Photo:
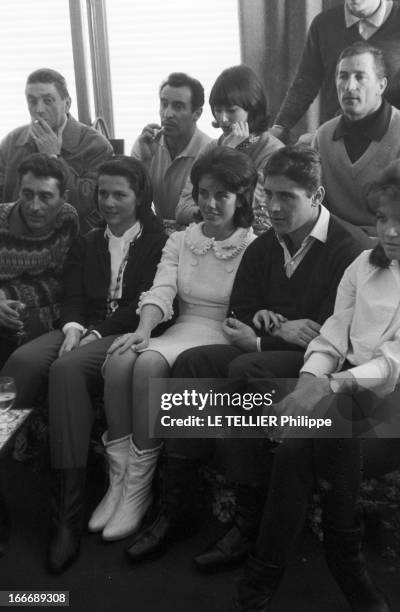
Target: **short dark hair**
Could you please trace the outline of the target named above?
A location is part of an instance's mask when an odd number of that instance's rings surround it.
[[[283,175],[296,183],[305,190],[311,194],[315,192],[322,183],[322,173],[321,158],[319,153],[310,147],[303,145],[293,145],[283,147],[271,155],[266,164],[264,170],[264,177],[266,178],[271,175]]]
[[[383,52],[382,50],[372,45],[365,41],[358,41],[347,47],[341,52],[337,61],[335,73],[337,76],[339,64],[344,58],[357,56],[366,53],[370,54],[373,58],[374,62],[375,70],[377,77],[381,79],[387,76],[387,70]]]
[[[51,177],[57,179],[60,195],[63,195],[66,189],[67,177],[61,162],[57,159],[41,153],[33,153],[23,160],[18,169],[19,183],[24,176],[30,172],[37,178],[47,178]]]
[[[395,203],[400,207],[400,160],[393,160],[381,174],[377,180],[371,183],[366,194],[367,206],[372,213],[376,214],[384,200]],[[379,268],[385,268],[389,267],[391,261],[386,255],[382,246],[379,242],[371,252],[369,259],[371,264]]]
[[[213,148],[208,152],[200,156],[193,165],[191,172],[191,181],[193,186],[192,195],[197,204],[199,193],[199,183],[202,177],[206,175],[210,175],[222,183],[226,189],[236,194],[241,206],[236,208],[233,219],[234,227],[251,227],[254,218],[252,205],[254,192],[258,177],[256,169],[250,157],[241,151],[236,150],[228,147],[219,146]]]
[[[201,82],[185,73],[176,72],[170,74],[167,78],[161,85],[159,91],[160,96],[164,87],[168,85],[171,87],[188,87],[191,91],[191,107],[193,111],[203,107],[204,103],[204,89]]]
[[[147,217],[154,216],[151,210],[153,193],[150,178],[148,173],[142,162],[132,157],[119,155],[113,157],[99,166],[97,170],[98,178],[102,175],[119,176],[125,177],[131,188],[135,193],[138,205],[136,215],[139,220],[144,222]],[[95,191],[95,198],[97,203],[98,195],[98,185]]]
[[[63,100],[70,97],[69,94],[66,81],[64,77],[58,72],[52,69],[46,68],[42,68],[34,71],[28,76],[26,84],[41,83],[53,83],[58,92],[60,96]]]
[[[263,132],[267,129],[269,120],[267,100],[265,94],[262,84],[252,69],[245,65],[237,65],[226,69],[218,76],[211,90],[209,98],[209,102],[212,112],[215,118],[214,108],[220,106],[228,107],[236,105],[248,112],[248,122],[250,132],[258,134]],[[218,128],[218,123],[213,125]]]

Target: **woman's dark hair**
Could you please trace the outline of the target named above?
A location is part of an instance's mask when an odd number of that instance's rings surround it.
[[[215,118],[214,111],[215,107],[223,106],[228,107],[236,105],[247,111],[249,128],[251,133],[259,134],[265,131],[268,127],[269,120],[267,99],[262,84],[252,69],[245,65],[238,65],[226,69],[218,76],[211,90],[209,101],[212,112]],[[219,123],[213,123],[214,127],[219,127]]]
[[[381,174],[378,180],[371,183],[366,194],[367,205],[370,211],[374,214],[378,212],[381,205],[386,202],[394,203],[400,208],[400,160],[393,160]],[[369,259],[370,263],[376,267],[381,268],[389,268],[391,261],[386,255],[382,246],[379,242],[371,252]]]
[[[125,177],[131,188],[135,193],[137,200],[137,209],[136,213],[137,219],[144,223],[147,218],[154,218],[154,214],[151,209],[153,194],[150,178],[146,169],[142,163],[135,158],[121,155],[113,157],[99,166],[97,172],[98,177],[102,175],[119,176]],[[96,203],[98,200],[98,186],[96,186],[95,195]]]
[[[191,180],[193,187],[192,193],[194,201],[197,203],[199,194],[199,181],[206,175],[210,175],[215,179],[222,183],[225,189],[237,195],[238,205],[234,213],[233,222],[236,227],[251,227],[254,218],[252,205],[254,192],[258,177],[256,169],[250,157],[243,152],[227,147],[220,146],[212,149],[198,158],[194,164],[191,171]]]

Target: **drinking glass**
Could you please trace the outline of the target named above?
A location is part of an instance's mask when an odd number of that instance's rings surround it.
[[[0,418],[2,422],[9,422],[13,420],[13,417],[9,415],[5,416],[10,409],[14,403],[16,396],[16,387],[14,379],[11,377],[0,377]]]

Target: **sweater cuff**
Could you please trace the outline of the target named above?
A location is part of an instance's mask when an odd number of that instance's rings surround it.
[[[68,330],[68,329],[72,328],[76,329],[84,334],[86,331],[85,327],[80,324],[76,322],[68,322],[62,327],[62,331],[64,334],[65,335]]]

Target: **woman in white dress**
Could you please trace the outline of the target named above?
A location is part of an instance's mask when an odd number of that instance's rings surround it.
[[[253,217],[252,202],[257,176],[253,163],[246,154],[226,147],[218,147],[196,160],[192,170],[193,195],[200,209],[203,219],[199,224],[191,224],[185,231],[173,233],[166,244],[151,290],[142,295],[140,303],[140,322],[135,332],[121,337],[112,344],[105,367],[105,409],[108,425],[105,445],[110,467],[110,486],[105,496],[91,517],[88,528],[92,531],[102,531],[103,539],[112,540],[123,538],[137,530],[152,500],[151,485],[161,445],[159,440],[148,437],[149,379],[168,377],[176,357],[183,351],[191,347],[213,343],[229,343],[222,332],[222,323],[225,318],[234,277],[245,248],[255,237],[251,228]],[[150,338],[152,330],[160,323],[172,318],[174,299],[179,298],[179,316],[171,327],[158,338]]]

